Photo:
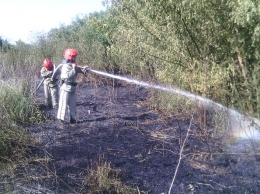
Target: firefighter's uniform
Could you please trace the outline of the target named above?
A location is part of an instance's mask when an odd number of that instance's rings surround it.
[[[44,87],[45,105],[49,108],[57,108],[58,106],[58,80],[56,79],[52,79],[52,71],[51,71],[44,67],[42,67],[41,71],[41,75],[44,79]]]
[[[62,84],[60,88],[59,108],[58,111],[57,115],[57,119],[64,121],[68,121],[71,123],[75,123],[76,121],[76,91],[77,81],[76,83],[77,75],[80,71],[81,72],[79,68],[73,68],[73,67],[72,63],[64,63],[61,68],[61,72],[60,79],[62,80]]]

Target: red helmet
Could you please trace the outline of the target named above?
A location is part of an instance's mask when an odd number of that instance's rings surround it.
[[[77,54],[78,56],[78,51],[74,49],[67,49],[64,54],[64,58],[70,60],[75,61]]]
[[[43,63],[43,67],[48,68],[46,69],[50,69],[54,66],[53,65],[50,59],[45,59]]]

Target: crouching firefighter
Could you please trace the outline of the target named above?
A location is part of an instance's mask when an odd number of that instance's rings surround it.
[[[68,121],[72,124],[76,124],[76,91],[77,81],[76,83],[78,73],[85,73],[87,72],[89,68],[87,67],[83,67],[85,68],[80,67],[75,64],[78,53],[78,51],[74,49],[67,49],[64,53],[64,58],[62,62],[60,78],[61,80],[60,95],[59,102],[59,106],[57,115],[57,119],[61,121],[63,123],[67,123]]]
[[[53,81],[52,76],[54,68],[51,60],[49,59],[45,59],[43,63],[43,67],[41,69],[41,75],[44,79],[44,90],[45,100],[45,104],[47,108],[57,108],[58,106],[58,81],[59,80],[55,79]]]

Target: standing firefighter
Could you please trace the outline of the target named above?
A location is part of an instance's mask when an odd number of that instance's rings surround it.
[[[59,80],[55,79],[53,81],[52,76],[54,68],[52,63],[50,59],[45,59],[43,63],[43,66],[41,70],[41,75],[44,79],[44,87],[45,103],[46,107],[51,108],[57,108],[58,104],[58,86],[57,81]]]
[[[75,124],[76,122],[76,89],[77,83],[76,81],[78,73],[88,72],[88,66],[83,69],[75,64],[77,55],[78,55],[78,51],[74,49],[67,49],[64,54],[64,58],[62,62],[60,80],[61,78],[62,84],[60,90],[59,108],[58,109],[57,117],[61,122],[65,122],[69,120],[70,124]]]

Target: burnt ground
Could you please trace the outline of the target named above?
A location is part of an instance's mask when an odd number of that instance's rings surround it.
[[[38,142],[37,146],[31,149],[28,164],[18,170],[17,180],[14,184],[17,193],[55,193],[62,194],[85,193],[110,193],[104,189],[95,192],[95,188],[89,186],[87,180],[93,183],[98,180],[90,180],[91,170],[102,164],[109,164],[117,173],[117,177],[122,183],[135,189],[132,193],[144,193],[155,194],[168,193],[171,186],[171,193],[208,193],[260,193],[260,160],[249,151],[233,152],[225,150],[223,143],[224,138],[206,129],[201,129],[195,119],[173,115],[168,116],[164,114],[153,111],[148,100],[150,93],[148,89],[134,85],[119,84],[115,87],[103,84],[81,83],[77,85],[77,112],[79,124],[71,125],[61,125],[53,117],[55,110],[45,112],[51,115],[44,124],[31,126],[29,130]],[[43,91],[41,87],[37,95],[39,104],[43,102]],[[185,142],[180,163],[179,161],[180,151]],[[190,130],[186,143],[185,139],[188,128]]]

